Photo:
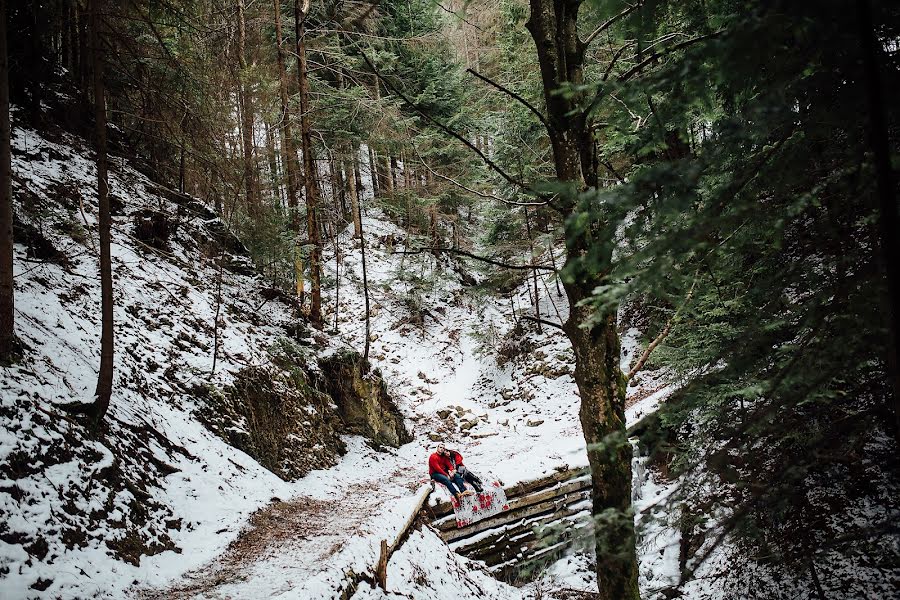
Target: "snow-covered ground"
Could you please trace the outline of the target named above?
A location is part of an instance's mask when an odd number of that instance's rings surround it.
[[[112,161],[111,188],[124,207],[114,219],[113,250],[117,348],[115,388],[107,428],[91,437],[56,406],[91,398],[99,362],[99,285],[97,279],[95,169],[81,142],[60,134],[51,141],[33,131],[16,127],[13,138],[18,199],[66,259],[26,256],[26,245],[16,244],[17,329],[29,349],[23,364],[3,369],[0,385],[0,463],[5,466],[0,484],[0,594],[3,598],[168,597],[245,598],[330,598],[346,592],[353,575],[372,571],[382,539],[393,539],[410,513],[427,474],[426,461],[438,438],[460,451],[473,471],[498,477],[507,485],[587,462],[578,417],[578,396],[571,374],[571,350],[559,330],[518,322],[512,311],[529,311],[528,290],[523,284],[510,302],[462,285],[449,259],[400,254],[406,235],[372,206],[366,212],[367,267],[372,301],[371,361],[383,374],[416,439],[398,449],[375,449],[361,437],[347,437],[347,453],[337,465],[287,483],[212,433],[198,421],[193,386],[222,389],[242,367],[269,363],[271,346],[284,336],[290,309],[261,295],[265,284],[244,266],[223,272],[220,326],[215,332],[217,263],[194,244],[178,242],[163,252],[150,251],[131,236],[131,218],[145,207],[180,216],[184,209],[161,197],[152,183],[118,159]],[[556,588],[591,590],[595,584],[587,556],[564,557],[537,583],[517,589],[494,580],[477,566],[454,554],[429,530],[415,531],[388,564],[388,591],[414,598],[547,598]],[[341,234],[340,297],[337,335],[318,336],[309,358],[347,344],[362,349],[364,332],[360,250],[347,229]],[[638,402],[627,410],[630,423],[653,410],[671,389],[652,377],[629,390]],[[542,313],[547,319],[564,320],[565,304],[549,278],[541,289]],[[671,557],[654,549],[642,558],[642,581],[655,586],[657,571],[669,573]],[[136,535],[157,552],[127,560],[112,558],[112,548],[126,548]],[[634,360],[638,335],[633,331],[624,337],[624,361]],[[386,596],[363,581],[356,593],[357,600]],[[654,497],[658,488],[638,468],[640,489]],[[334,319],[333,291],[325,295],[326,323]],[[327,276],[336,277],[333,249],[326,249]],[[203,217],[187,215],[185,225],[202,226]],[[210,374],[217,334],[219,350],[215,374]],[[135,457],[122,448],[143,449]]]

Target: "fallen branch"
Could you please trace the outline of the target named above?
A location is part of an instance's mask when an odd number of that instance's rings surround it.
[[[379,559],[375,569],[375,580],[379,587],[386,591],[387,579],[387,564],[392,554],[407,537],[418,515],[430,494],[433,489],[432,485],[424,484],[419,489],[415,506],[409,515],[392,543],[388,545],[386,540],[382,540]]]
[[[550,326],[556,328],[560,330],[564,330],[563,326],[559,323],[553,322],[536,317],[528,315],[519,315],[520,319],[534,322]]]
[[[626,381],[630,381],[640,370],[644,365],[653,351],[668,335],[677,321],[683,308],[688,304],[692,296],[697,282],[699,270],[694,277],[691,287],[683,302],[667,322],[665,327],[647,347],[633,367],[631,368],[626,376]]]
[[[459,249],[438,247],[426,247],[413,250],[395,251],[391,254],[412,255],[421,254],[426,252],[433,253],[438,253],[445,252],[464,256],[490,264],[501,267],[514,270],[544,270],[550,272],[555,272],[554,268],[548,265],[514,264],[505,263],[492,259],[473,254]]]

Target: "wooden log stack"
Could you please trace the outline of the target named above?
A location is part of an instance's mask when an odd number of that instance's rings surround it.
[[[543,565],[555,560],[577,541],[591,535],[590,502],[591,484],[589,471],[585,467],[561,471],[545,477],[511,486],[505,490],[509,501],[509,510],[489,518],[457,529],[452,507],[448,501],[432,507],[432,525],[453,550],[464,556],[485,562],[490,570],[500,579],[514,583],[527,580]]]

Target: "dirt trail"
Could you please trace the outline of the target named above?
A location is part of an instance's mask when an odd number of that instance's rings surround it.
[[[298,570],[319,568],[341,549],[342,545],[339,540],[355,534],[380,500],[368,491],[368,487],[360,484],[348,488],[342,498],[335,500],[325,500],[301,497],[286,501],[277,500],[251,515],[247,526],[222,554],[205,566],[184,575],[180,583],[167,589],[144,592],[140,597],[145,600],[231,597],[218,593],[218,588],[250,579],[253,566],[288,552],[305,558],[294,564]]]

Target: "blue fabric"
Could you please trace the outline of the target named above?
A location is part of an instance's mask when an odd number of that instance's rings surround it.
[[[448,477],[440,473],[433,473],[431,476],[434,480],[442,484],[454,495],[461,493],[465,490],[465,485],[461,476],[457,472],[452,480]]]

